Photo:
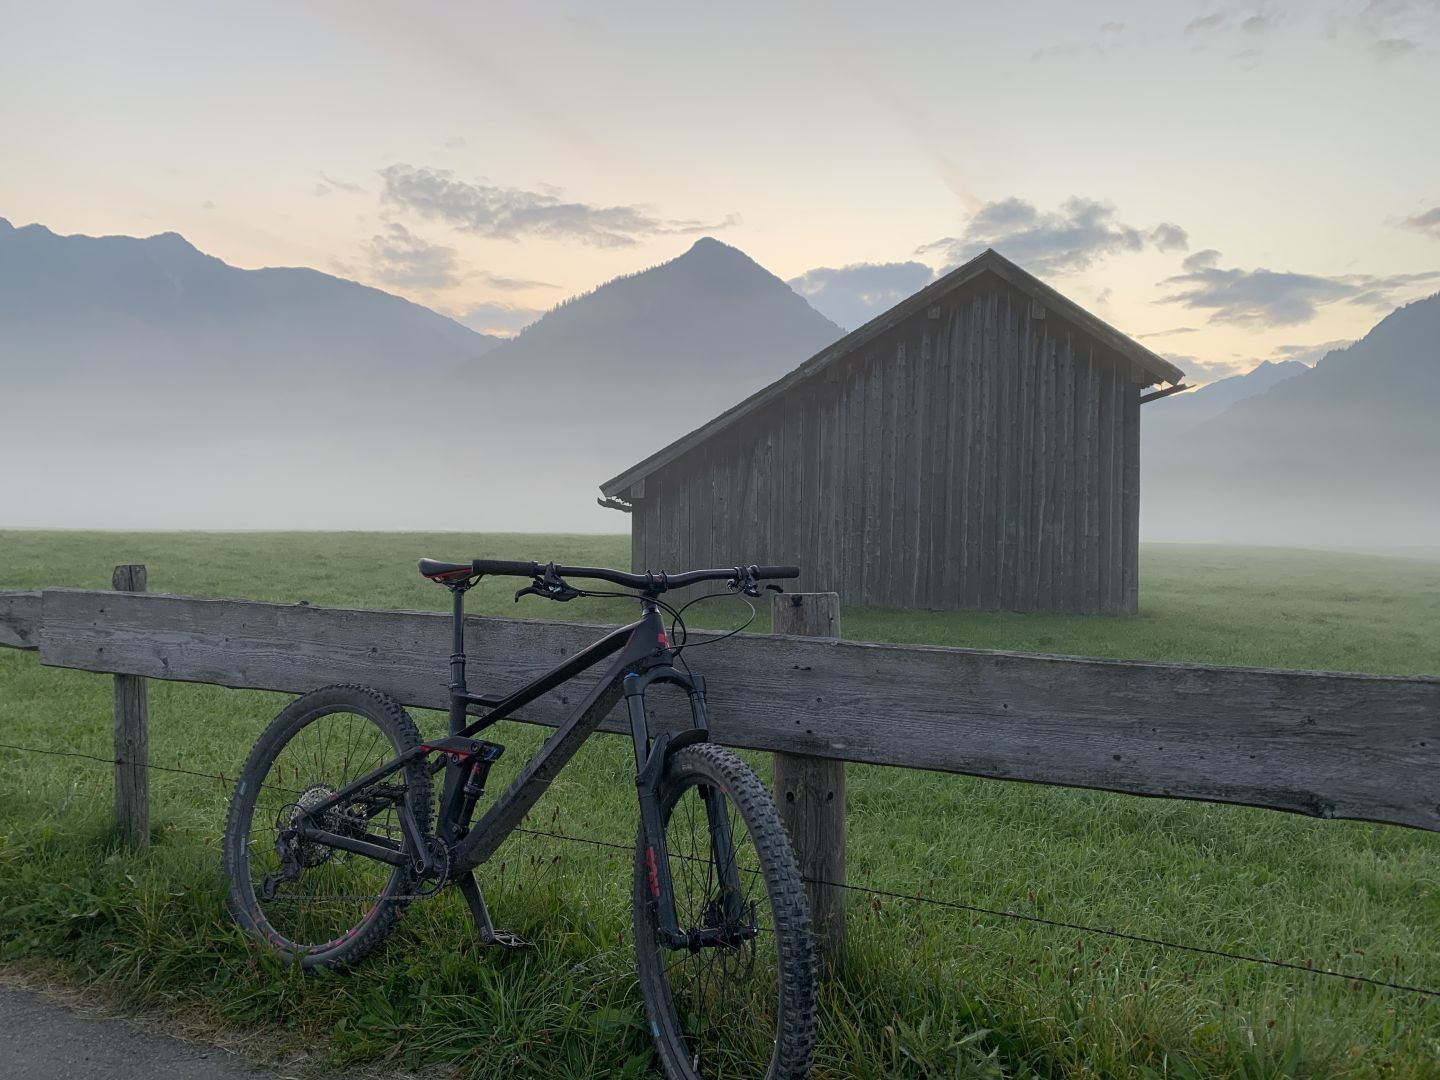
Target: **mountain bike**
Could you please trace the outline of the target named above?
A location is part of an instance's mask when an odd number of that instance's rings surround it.
[[[381,943],[409,904],[456,885],[484,945],[522,946],[521,938],[495,928],[475,874],[516,828],[574,753],[623,697],[629,719],[639,813],[632,882],[633,930],[639,985],[659,1061],[670,1080],[725,1076],[802,1077],[807,1074],[816,1023],[815,965],[806,895],[788,836],[765,786],[739,757],[709,741],[705,677],[689,668],[683,612],[660,598],[669,591],[707,581],[724,581],[729,593],[756,598],[766,580],[798,577],[795,566],[745,566],[670,574],[480,559],[454,564],[423,559],[419,571],[453,593],[448,736],[425,739],[400,703],[372,687],[335,684],[298,697],[275,718],[252,749],[236,784],[228,812],[223,858],[230,914],[253,939],[306,970],[352,966]],[[530,579],[517,593],[565,602],[584,596],[623,596],[639,601],[641,615],[513,692],[482,694],[467,689],[464,625],[464,595],[488,575]],[[498,798],[471,824],[502,746],[476,737],[492,725],[607,660],[608,667]],[[645,707],[646,691],[655,684],[675,685],[688,695],[692,727],[651,735]],[[603,581],[634,592],[586,592],[571,581]],[[437,803],[432,783],[443,772]]]

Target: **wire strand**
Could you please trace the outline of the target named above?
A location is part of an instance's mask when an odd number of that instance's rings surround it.
[[[838,888],[848,891],[1016,920],[1226,959],[1298,971],[1313,975],[1333,977],[1426,996],[1440,997],[1440,990],[1394,982],[1292,962],[1186,944],[1105,928],[1046,918],[1033,914],[966,904],[960,902],[897,892],[866,885],[843,883],[802,876],[803,882]],[[600,847],[632,851],[634,846],[542,830],[516,829],[532,835],[572,841]]]
[[[1032,914],[889,890],[867,885],[836,882],[803,876],[805,882],[883,898],[905,901],[1046,926],[1239,962],[1295,971],[1314,976],[1330,977],[1430,998],[1440,998],[1440,990],[1319,967],[1310,962],[1300,963],[1182,943],[1111,929],[1049,918]],[[229,784],[235,782],[221,774],[207,773],[182,767],[124,761],[77,751],[65,751],[0,743],[0,749],[45,755],[78,758],[105,764],[140,764],[147,769],[193,776]],[[635,845],[550,831],[516,827],[515,832],[533,836],[573,842],[600,848],[632,852]]]

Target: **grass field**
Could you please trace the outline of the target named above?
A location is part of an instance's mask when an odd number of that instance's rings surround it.
[[[101,764],[0,752],[0,960],[92,982],[201,1026],[272,1024],[276,1050],[318,1046],[332,1063],[385,1059],[413,1067],[450,1063],[465,1077],[649,1075],[650,1059],[628,941],[628,861],[623,853],[517,835],[482,875],[498,921],[541,943],[526,954],[495,955],[473,946],[458,895],[414,907],[386,947],[352,975],[302,979],[252,951],[223,918],[216,870],[226,791],[216,780],[152,773],[156,846],[136,856],[118,852],[109,839],[110,770]],[[850,957],[825,994],[816,1077],[1440,1077],[1440,1000],[1013,921],[852,893]],[[850,877],[853,882],[1382,978],[1440,988],[1440,836],[1389,827],[1317,821],[1246,808],[1169,802],[854,765],[849,772]],[[1440,562],[1288,550],[1146,546],[1141,615],[1129,618],[992,615],[847,609],[846,637],[1108,656],[1376,672],[1440,674]],[[437,610],[447,597],[412,571],[415,556],[543,558],[624,566],[624,538],[360,534],[124,534],[0,532],[0,587],[107,586],[114,563],[147,563],[152,591]],[[0,650],[0,741],[109,754],[110,679],[40,667],[33,655]],[[198,686],[151,683],[152,761],[231,776],[284,697]],[[536,826],[625,844],[635,832],[627,743],[593,739],[535,810]],[[624,617],[615,603],[514,606],[500,584],[472,593],[478,612],[589,619]],[[520,724],[500,733],[512,771],[541,734]],[[443,716],[417,713],[423,731],[443,730]],[[722,610],[701,621],[719,627],[735,613]]]

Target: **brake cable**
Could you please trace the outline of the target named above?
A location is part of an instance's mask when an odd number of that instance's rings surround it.
[[[566,602],[578,598],[612,598],[651,602],[671,616],[670,635],[672,642],[671,647],[677,660],[689,671],[683,655],[684,649],[714,644],[747,630],[758,616],[755,605],[751,603],[743,584],[738,584],[722,592],[712,592],[692,599],[677,608],[658,598],[632,592],[598,591],[577,589],[547,567],[545,577],[537,576],[530,586],[517,591],[515,597],[517,602],[522,596],[530,594],[558,602]],[[689,641],[689,629],[682,615],[688,608],[705,600],[731,597],[739,598],[749,610],[749,617],[739,626],[725,633],[693,643]]]

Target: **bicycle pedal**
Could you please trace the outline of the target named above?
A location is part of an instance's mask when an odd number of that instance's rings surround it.
[[[489,940],[481,943],[490,946],[499,946],[512,949],[528,948],[533,947],[533,943],[512,932],[503,930],[493,930]]]

